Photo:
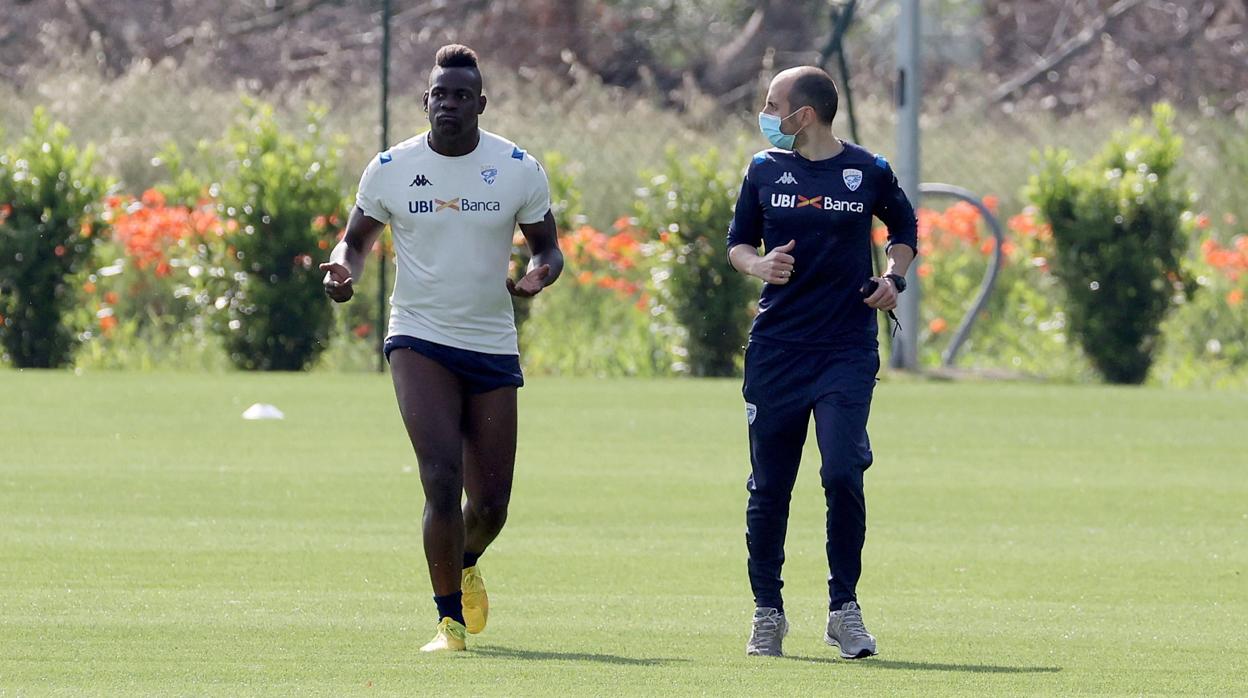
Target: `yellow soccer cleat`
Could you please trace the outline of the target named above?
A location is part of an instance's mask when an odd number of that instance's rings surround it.
[[[421,652],[466,651],[466,631],[465,626],[445,616],[440,622],[435,637],[421,648]]]
[[[467,633],[478,634],[485,629],[488,618],[489,602],[483,579],[479,570],[479,566],[475,566],[464,569],[461,583],[463,612],[466,623]]]

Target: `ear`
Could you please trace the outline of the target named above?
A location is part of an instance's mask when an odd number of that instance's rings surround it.
[[[805,109],[807,109],[810,116],[810,120],[803,124],[803,128],[809,127],[815,125],[819,120],[818,114],[812,105],[806,105]]]
[[[479,115],[485,112],[487,103],[487,98],[485,94],[481,94],[479,98],[478,112],[476,113]]]
[[[427,114],[429,107],[429,102],[430,94],[427,89],[422,95],[422,101],[423,109]]]

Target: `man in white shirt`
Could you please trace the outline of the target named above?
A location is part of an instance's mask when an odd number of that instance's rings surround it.
[[[326,293],[339,303],[350,299],[368,254],[386,224],[392,226],[397,272],[385,348],[402,416],[416,455],[426,500],[423,521],[424,546],[439,617],[437,634],[422,651],[465,650],[465,634],[484,630],[489,603],[476,561],[503,528],[510,496],[516,447],[516,389],[523,385],[511,296],[531,297],[558,279],[563,267],[545,172],[534,158],[507,140],[478,128],[478,118],[487,105],[475,52],[462,45],[449,45],[439,49],[423,100],[432,129],[379,154],[365,169],[344,237],[324,265]],[[512,236],[517,223],[533,255],[528,271],[518,282],[508,278]]]

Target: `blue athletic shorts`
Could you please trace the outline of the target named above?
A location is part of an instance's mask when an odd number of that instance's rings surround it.
[[[518,355],[498,355],[451,347],[404,335],[394,335],[385,339],[384,352],[388,362],[394,349],[410,349],[438,363],[449,370],[461,380],[469,394],[480,394],[504,387],[522,387],[524,382]]]

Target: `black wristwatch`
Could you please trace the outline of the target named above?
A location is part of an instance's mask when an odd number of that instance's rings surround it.
[[[907,285],[906,279],[904,277],[894,273],[885,274],[885,277],[891,280],[898,293],[905,292]]]

